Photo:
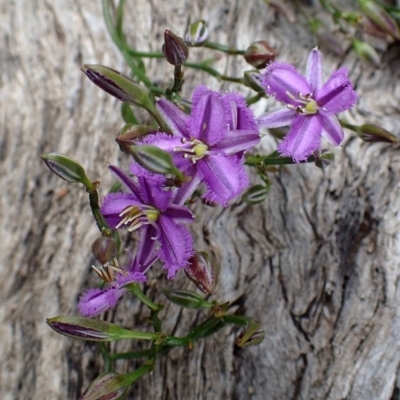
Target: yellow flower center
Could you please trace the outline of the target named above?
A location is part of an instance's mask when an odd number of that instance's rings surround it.
[[[287,96],[293,100],[294,100],[300,104],[298,106],[290,104],[287,107],[292,110],[299,114],[311,115],[316,114],[318,113],[320,108],[317,103],[313,98],[312,99],[313,95],[312,93],[304,95],[300,92],[297,97],[290,93],[291,92],[286,92]]]
[[[315,100],[311,100],[307,101],[305,108],[306,113],[309,114],[315,114],[317,113],[319,108],[318,105]]]
[[[195,163],[199,160],[203,158],[208,152],[208,146],[199,140],[193,138],[189,141],[184,138],[181,139],[182,144],[188,147],[178,147],[174,148],[174,152],[180,152],[184,153],[184,157]]]

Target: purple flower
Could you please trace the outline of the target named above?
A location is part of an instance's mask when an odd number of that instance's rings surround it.
[[[112,166],[108,167],[114,174],[128,189],[130,193],[112,193],[106,196],[101,208],[101,212],[111,227],[116,229],[127,227],[129,231],[139,231],[139,259],[144,254],[153,252],[157,244],[161,245],[157,253],[159,259],[164,262],[167,269],[169,278],[173,278],[177,270],[185,266],[193,252],[193,242],[190,232],[182,223],[192,222],[194,217],[188,208],[181,205],[173,204],[173,192],[164,190],[162,186],[165,178],[160,175],[149,174],[142,176],[130,177],[117,167]]]
[[[258,128],[251,111],[247,106],[242,96],[235,93],[228,93],[224,95],[210,90],[203,86],[195,88],[192,99],[193,107],[190,115],[186,114],[170,101],[162,99],[157,102],[157,109],[172,130],[173,136],[162,133],[147,136],[142,143],[151,144],[170,152],[173,157],[175,165],[191,177],[191,181],[183,186],[176,198],[176,202],[183,204],[202,181],[206,184],[207,190],[203,197],[210,201],[225,205],[228,201],[241,193],[248,185],[248,178],[243,166],[242,159],[243,153],[258,143],[260,139]]]
[[[316,47],[310,53],[307,61],[306,76],[302,76],[293,66],[285,63],[274,62],[269,65],[263,74],[262,82],[268,94],[272,95],[279,101],[287,104],[286,108],[270,112],[258,119],[258,127],[272,128],[290,125],[290,131],[278,147],[278,151],[283,155],[292,157],[297,162],[304,160],[320,146],[321,137],[324,133],[333,145],[339,145],[343,139],[343,130],[335,115],[354,106],[357,96],[348,77],[348,72],[346,68],[342,68],[332,73],[329,79],[323,84],[323,76],[322,55]]]
[[[124,295],[127,290],[126,286],[134,282],[145,282],[146,278],[144,274],[157,259],[154,251],[146,254],[139,248],[135,258],[130,257],[129,263],[125,270],[108,266],[108,275],[111,279],[106,281],[111,285],[104,289],[89,289],[81,296],[78,305],[78,309],[83,316],[92,317],[96,316],[109,309],[115,307],[119,299]],[[114,275],[114,271],[118,271],[115,276]]]

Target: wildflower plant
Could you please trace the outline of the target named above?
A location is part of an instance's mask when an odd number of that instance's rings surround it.
[[[214,295],[220,261],[195,246],[190,227],[195,218],[191,204],[200,201],[226,208],[231,202],[244,201],[251,205],[265,200],[271,185],[270,175],[281,165],[315,162],[318,167],[327,167],[334,156],[321,148],[321,136],[325,134],[332,145],[338,146],[344,138],[343,127],[350,129],[367,141],[397,142],[390,133],[373,124],[365,124],[359,127],[337,119],[338,114],[354,106],[357,97],[346,68],[337,69],[324,83],[322,67],[322,53],[315,47],[309,54],[305,76],[301,75],[293,65],[275,60],[276,51],[263,41],[256,41],[246,50],[237,50],[208,40],[210,34],[205,21],[199,20],[189,26],[184,39],[169,30],[165,31],[162,51],[155,53],[140,52],[128,46],[120,25],[118,29],[110,12],[110,1],[103,0],[104,14],[108,29],[132,70],[130,77],[103,65],[83,65],[82,70],[95,85],[123,102],[122,109],[126,124],[117,135],[117,143],[131,161],[128,171],[112,164],[108,169],[120,184],[120,190],[111,192],[100,200],[97,190],[100,182],[89,179],[83,167],[72,158],[56,153],[46,154],[42,158],[50,170],[66,181],[83,185],[89,196],[89,203],[100,234],[91,250],[101,266],[93,267],[102,284],[83,293],[78,303],[79,317],[59,316],[46,321],[56,332],[70,337],[103,343],[123,339],[149,341],[148,349],[111,356],[114,361],[120,358],[147,358],[141,367],[127,374],[120,374],[112,370],[112,363],[107,363],[108,369],[94,381],[80,399],[121,398],[132,383],[145,373],[151,372],[159,355],[177,346],[193,347],[196,341],[215,333],[230,323],[241,329],[236,342],[239,347],[261,344],[265,334],[261,325],[247,317],[231,313],[229,301],[210,300],[203,295]],[[164,292],[166,299],[184,308],[209,310],[209,316],[197,326],[188,327],[186,336],[178,337],[164,331],[158,314],[164,305],[155,303],[143,293],[149,268],[164,268],[168,280],[184,272],[201,293],[178,288]],[[152,331],[144,332],[128,329],[94,318],[115,307],[124,297],[132,294],[149,309]],[[189,48],[199,46],[245,58],[256,70],[244,71],[243,78],[222,75],[207,64],[189,62]],[[219,79],[241,85],[256,92],[246,98],[234,90],[226,92],[213,91],[199,82],[190,99],[181,99],[184,68],[200,69]],[[166,88],[157,87],[145,73],[143,57],[158,58],[173,65],[173,84]],[[260,128],[273,128],[290,125],[289,133],[282,138],[275,152],[261,156],[256,149],[261,136]],[[281,109],[256,117],[250,105],[269,95],[286,105]],[[130,106],[142,108],[148,112],[147,124],[141,124]],[[137,241],[135,250],[121,246],[127,235],[133,235]],[[124,253],[128,254],[128,262],[121,263]]]

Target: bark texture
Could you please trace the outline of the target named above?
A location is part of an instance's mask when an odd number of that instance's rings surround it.
[[[284,168],[272,175],[273,187],[265,203],[250,207],[238,202],[225,210],[198,205],[194,211],[198,217],[193,229],[198,250],[214,251],[222,262],[216,298],[233,301],[236,310],[261,322],[266,331],[265,341],[258,347],[241,350],[234,346],[236,330],[227,329],[197,344],[193,350],[177,349],[159,360],[153,373],[138,381],[127,396],[132,399],[194,400],[339,399],[389,400],[399,398],[400,328],[400,157],[398,148],[380,144],[368,145],[348,135],[343,148],[337,149],[335,163],[323,172],[311,164]],[[98,234],[91,217],[86,194],[80,187],[66,184],[50,173],[39,158],[42,153],[57,151],[81,160],[92,180],[102,177],[101,194],[105,194],[112,181],[105,164],[124,161],[112,139],[122,124],[118,102],[92,85],[78,69],[84,63],[100,63],[124,70],[123,60],[105,30],[100,1],[66,0],[21,0],[0,2],[1,38],[0,65],[0,179],[2,191],[0,198],[0,358],[0,398],[5,399],[75,399],[102,370],[102,362],[96,346],[58,336],[45,325],[45,317],[76,314],[76,300],[85,288],[97,281],[89,267],[93,262],[89,247]],[[127,0],[126,23],[130,44],[141,50],[159,50],[163,30],[168,28],[182,35],[188,16],[209,20],[212,40],[244,48],[254,40],[265,39],[279,51],[280,58],[304,69],[307,53],[315,44],[302,22],[291,24],[259,0],[187,1]],[[323,50],[328,74],[339,65],[347,65],[361,97],[355,110],[346,116],[354,123],[377,122],[399,136],[400,62],[399,45],[383,49],[382,69],[374,69],[359,63],[350,51],[342,60]],[[109,314],[110,320],[145,330],[147,311],[133,300]],[[163,313],[170,315],[165,331],[180,335],[205,315],[167,305]],[[168,282],[161,271],[153,270],[146,292],[162,300],[161,289],[169,287],[194,288],[181,273],[176,282]],[[199,72],[187,71],[184,92],[187,96],[197,83],[206,83],[217,89],[233,88]],[[161,86],[168,84],[173,68],[162,61],[149,60],[146,64]],[[239,76],[246,66],[241,59],[223,56],[215,65],[221,72]],[[120,362],[117,370],[122,373],[140,364]],[[271,100],[256,108],[258,113],[278,105]],[[118,343],[119,349],[129,348],[130,343]],[[262,146],[271,146],[267,139]]]

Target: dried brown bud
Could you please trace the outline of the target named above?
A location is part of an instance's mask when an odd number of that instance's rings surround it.
[[[95,258],[102,264],[106,263],[113,259],[116,255],[117,250],[117,246],[115,240],[109,237],[103,237],[98,238],[93,242],[92,247],[92,252]]]
[[[204,293],[212,294],[214,290],[215,286],[215,275],[218,270],[216,261],[214,257],[204,252],[196,252],[189,260],[189,266],[184,270],[187,277],[195,284],[198,289]]]
[[[251,65],[256,68],[259,69],[265,68],[267,64],[268,64],[275,59],[277,54],[275,50],[265,41],[256,41],[249,46],[246,51],[244,55],[245,60]]]

